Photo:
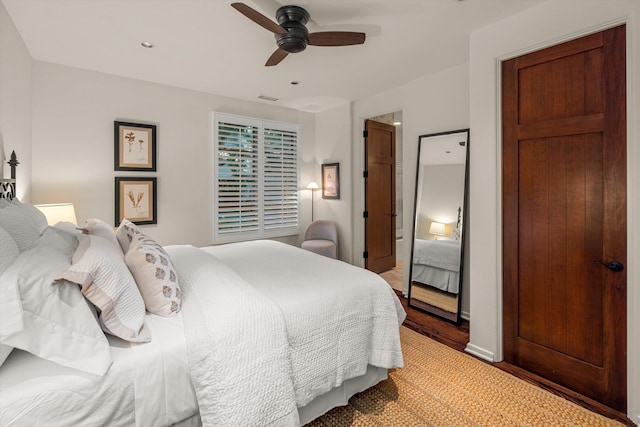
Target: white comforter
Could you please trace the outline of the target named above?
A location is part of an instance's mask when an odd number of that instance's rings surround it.
[[[426,265],[455,272],[458,272],[460,268],[460,242],[449,240],[429,240],[415,239],[414,244],[414,248],[413,263]]]
[[[197,396],[202,421],[204,426],[246,426],[295,425],[299,423],[290,376],[291,369],[288,354],[286,331],[281,313],[275,304],[240,278],[234,271],[207,253],[190,246],[173,246],[166,248],[179,275],[183,294],[182,309],[191,376]]]
[[[174,246],[167,249],[179,274],[183,288],[183,315],[192,376],[204,425],[299,425],[296,406],[302,406],[346,380],[364,374],[368,364],[385,368],[402,367],[403,363],[398,329],[406,314],[391,288],[378,276],[365,270],[280,243],[269,241],[256,241],[199,249],[183,246]]]
[[[147,314],[146,323],[153,337],[151,343],[133,344],[108,336],[113,364],[105,376],[92,375],[45,360],[20,350],[14,350],[0,369],[0,426],[22,427],[27,426],[96,426],[148,427],[167,426],[197,415],[198,409],[196,398],[189,376],[189,369],[184,337],[182,315],[168,318]]]

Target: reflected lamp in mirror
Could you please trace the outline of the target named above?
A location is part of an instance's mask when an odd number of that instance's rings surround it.
[[[439,236],[441,236],[445,235],[445,224],[433,221],[430,226],[429,233],[435,235],[435,240],[438,240]]]
[[[33,205],[44,213],[49,226],[57,224],[59,222],[69,222],[77,225],[77,220],[73,203],[60,203],[58,204],[45,204]]]

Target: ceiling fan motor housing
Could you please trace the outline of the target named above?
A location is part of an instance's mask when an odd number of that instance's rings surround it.
[[[277,11],[276,16],[277,20],[281,27],[287,29],[287,34],[276,34],[275,36],[278,47],[283,50],[289,53],[295,53],[303,51],[308,44],[308,31],[305,25],[308,21],[310,16],[306,10],[298,6],[281,6]]]

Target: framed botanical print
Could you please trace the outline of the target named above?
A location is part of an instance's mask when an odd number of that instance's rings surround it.
[[[135,224],[157,224],[157,178],[153,177],[115,177],[115,225],[118,226],[123,218],[127,219]]]
[[[327,199],[340,199],[340,192],[339,169],[339,163],[331,163],[327,164],[322,164],[322,198]]]
[[[140,124],[116,121],[114,123],[114,170],[119,171],[156,171],[156,125]]]

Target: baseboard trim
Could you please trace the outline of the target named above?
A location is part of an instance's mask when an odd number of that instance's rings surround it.
[[[468,342],[464,350],[464,351],[479,358],[488,362],[493,363],[494,361],[494,353],[480,347],[474,345]]]

